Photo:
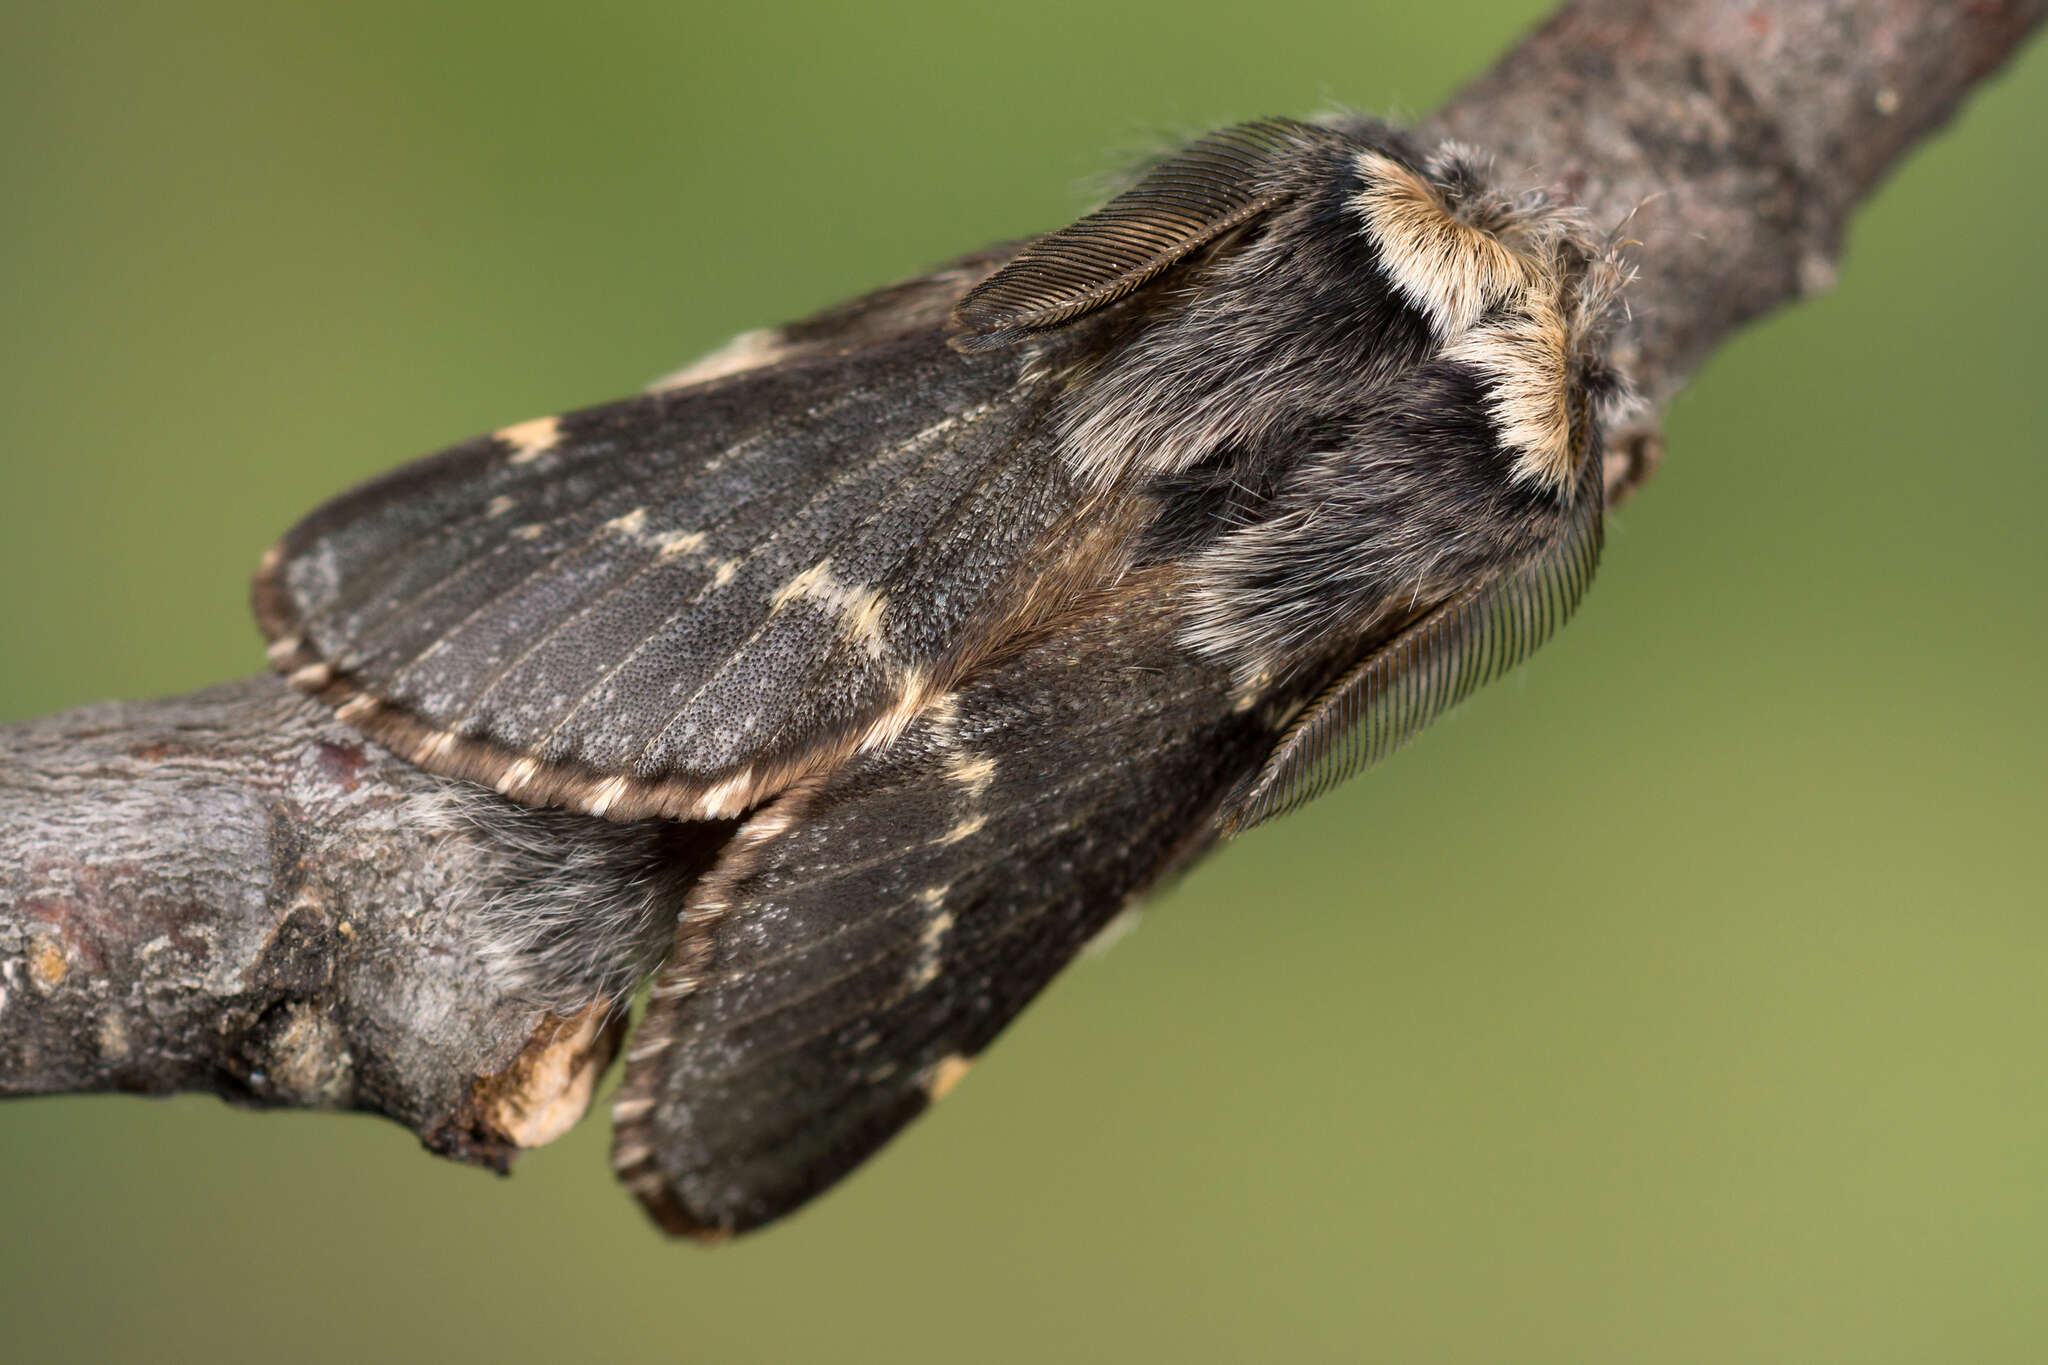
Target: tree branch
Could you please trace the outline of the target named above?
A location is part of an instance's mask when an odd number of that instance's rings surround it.
[[[618,1037],[608,1009],[565,1023],[499,985],[467,924],[491,865],[490,829],[459,819],[448,784],[373,747],[273,677],[259,677],[178,699],[95,706],[0,730],[0,1093],[209,1091],[249,1104],[378,1111],[413,1129],[437,1152],[501,1166],[514,1148],[549,1140],[575,1120]],[[546,812],[542,824],[564,838],[581,818]]]
[[[475,925],[535,857],[569,858],[580,842],[644,836],[563,812],[534,812],[407,767],[266,676],[167,701],[95,706],[0,731],[0,1095],[113,1090],[205,1090],[254,1104],[371,1110],[406,1125],[446,1156],[495,1165],[573,1124],[617,1044],[616,985],[642,963],[648,943],[628,935],[578,1002],[534,1000],[485,956]],[[1599,226],[1622,226],[1640,270],[1617,357],[1654,405],[1666,401],[1715,347],[1747,320],[1827,285],[1850,212],[1916,141],[1941,123],[2048,13],[2048,0],[1782,0],[1737,4],[1586,0],[1569,5],[1436,115],[1431,129],[1493,150],[1503,170],[1563,188]],[[1654,445],[1640,435],[1617,443],[1609,488],[1623,492],[1645,474]]]

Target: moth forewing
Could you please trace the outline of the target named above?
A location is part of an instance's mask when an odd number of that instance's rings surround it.
[[[1014,610],[1033,587],[1017,566],[1050,557],[1083,492],[1036,424],[1040,398],[1016,385],[1008,363],[961,358],[933,327],[841,352],[812,342],[798,358],[552,420],[543,447],[535,424],[466,445],[346,496],[293,530],[256,585],[259,614],[291,675],[308,680],[353,723],[420,765],[497,788],[516,799],[618,818],[728,819],[852,752],[961,666],[958,643]]]
[[[623,1178],[669,1230],[711,1237],[760,1225],[826,1188],[937,1099],[1040,988],[1161,873],[1213,838],[1213,815],[1226,787],[1252,771],[1277,737],[1268,713],[1232,706],[1228,669],[1190,657],[1176,641],[1168,570],[1136,574],[1063,631],[1047,634],[925,711],[895,745],[869,752],[745,826],[734,855],[699,886],[677,958],[658,977],[640,1037],[665,1044],[631,1052],[617,1107],[614,1157]]]

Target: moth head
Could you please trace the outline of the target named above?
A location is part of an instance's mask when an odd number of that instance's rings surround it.
[[[1071,371],[1103,379],[1070,403],[1075,466],[1101,478],[1135,463],[1164,474],[1186,469],[1230,445],[1252,445],[1285,429],[1290,415],[1343,404],[1346,394],[1399,387],[1408,371],[1436,360],[1463,368],[1482,388],[1489,421],[1516,481],[1570,499],[1608,399],[1621,389],[1607,355],[1607,314],[1621,276],[1574,211],[1539,191],[1505,189],[1481,152],[1453,142],[1422,151],[1408,138],[1377,124],[1343,128],[1269,119],[1212,134],[1158,163],[1110,204],[1029,245],[961,298],[951,344],[967,353],[996,350],[1057,329],[1150,285],[1185,260],[1198,263],[1139,326],[1125,333],[1109,365]],[[1059,375],[1070,371],[1042,365],[1026,374]]]
[[[1597,247],[1576,210],[1556,204],[1542,191],[1511,192],[1498,186],[1481,154],[1459,143],[1446,143],[1416,165],[1373,146],[1353,156],[1359,187],[1348,204],[1393,290],[1426,319],[1443,357],[1475,370],[1487,387],[1490,415],[1513,460],[1514,478],[1568,495],[1604,409],[1621,396],[1623,385],[1607,357],[1608,316],[1625,274],[1610,248]]]

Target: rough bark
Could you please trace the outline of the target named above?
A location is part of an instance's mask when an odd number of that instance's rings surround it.
[[[514,1148],[551,1138],[576,1116],[617,1037],[609,1010],[566,1023],[517,997],[478,956],[462,917],[473,913],[487,829],[451,816],[445,783],[368,744],[276,679],[262,676],[176,699],[99,705],[0,730],[0,1093],[211,1091],[249,1104],[374,1110],[414,1129],[435,1151],[501,1166]]]
[[[610,1001],[559,1019],[478,958],[468,919],[484,912],[478,860],[500,859],[506,838],[544,849],[591,833],[578,817],[504,809],[481,823],[449,818],[452,785],[402,765],[267,676],[159,702],[102,705],[0,730],[0,1093],[206,1090],[254,1104],[370,1109],[406,1125],[444,1155],[493,1165],[560,1132],[581,1113],[618,1036]],[[2048,14],[2048,0],[1759,0],[1755,3],[1587,0],[1568,5],[1435,116],[1434,129],[1494,151],[1502,170],[1563,188],[1599,226],[1619,227],[1640,269],[1618,356],[1652,405],[1663,402],[1735,327],[1829,282],[1849,214],[1870,189]],[[1641,434],[1619,443],[1610,487],[1618,495],[1645,475],[1655,445]]]

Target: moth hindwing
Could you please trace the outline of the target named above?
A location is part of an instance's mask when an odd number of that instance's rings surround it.
[[[786,1214],[850,1170],[941,1094],[1081,945],[1171,868],[1378,757],[1541,642],[1582,596],[1599,549],[1601,415],[1621,389],[1604,354],[1614,270],[1566,211],[1496,184],[1469,151],[1421,147],[1381,124],[1270,121],[1224,130],[1162,160],[1105,208],[1020,249],[998,248],[795,324],[752,333],[635,399],[504,428],[378,479],[314,512],[268,554],[255,586],[276,665],[372,737],[433,772],[485,784],[517,803],[702,827],[668,881],[648,882],[646,840],[616,875],[661,888],[677,926],[615,1104],[615,1165],[664,1227],[718,1236]],[[594,854],[512,902],[546,931],[491,918],[496,954],[550,1001],[619,977],[575,960],[580,921],[547,901],[646,906],[648,895],[589,897]],[[586,955],[635,937],[590,911]]]

